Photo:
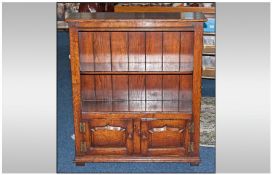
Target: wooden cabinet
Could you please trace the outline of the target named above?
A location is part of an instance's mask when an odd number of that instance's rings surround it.
[[[189,162],[195,164],[199,163],[199,124],[201,89],[201,67],[203,23],[205,19],[202,13],[97,13],[93,14],[85,13],[74,14],[67,20],[69,25],[73,99],[75,142],[75,148],[76,152],[75,161],[77,165],[87,162]]]

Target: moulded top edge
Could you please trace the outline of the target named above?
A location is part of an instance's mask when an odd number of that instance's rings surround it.
[[[95,13],[73,13],[65,20],[68,22],[76,22],[97,21],[131,21],[146,20],[167,21],[175,21],[179,22],[180,21],[203,22],[207,21],[203,13],[199,12],[180,12],[182,13],[174,12],[175,13],[170,12],[150,13],[124,13],[104,12],[99,12]]]

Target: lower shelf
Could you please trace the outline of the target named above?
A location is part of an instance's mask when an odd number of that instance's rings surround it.
[[[82,112],[153,112],[151,111],[158,112],[176,112],[191,113],[192,111],[192,101],[190,100],[170,101],[172,100],[167,101],[165,100],[159,100],[133,101],[129,101],[123,100],[125,101],[82,101]]]
[[[100,112],[96,113],[82,112],[82,120],[98,119],[104,118],[104,119],[108,118],[115,119],[136,119],[147,118],[152,119],[150,118],[161,119],[166,119],[166,118],[174,120],[174,119],[191,120],[192,118],[192,113],[188,113],[172,112],[161,112],[157,113],[147,112]]]
[[[198,157],[187,157],[169,156],[156,156],[152,157],[134,156],[98,156],[86,155],[84,156],[80,156],[76,157],[74,161],[76,163],[78,163],[83,162],[81,163],[88,162],[183,162],[194,163],[198,163],[200,162],[200,158]]]

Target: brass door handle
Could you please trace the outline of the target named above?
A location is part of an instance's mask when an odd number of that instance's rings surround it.
[[[107,125],[101,127],[101,126],[93,128],[93,129],[90,130],[94,131],[102,130],[117,131],[125,131],[125,128],[113,126],[107,124]]]

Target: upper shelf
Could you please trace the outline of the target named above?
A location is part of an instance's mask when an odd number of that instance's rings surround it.
[[[167,12],[153,13],[126,13],[102,12],[99,12],[95,13],[74,13],[69,16],[66,20],[68,23],[71,22],[76,22],[97,21],[101,21],[108,20],[116,22],[125,21],[141,21],[145,20],[166,21],[172,21],[181,22],[186,21],[199,22],[203,22],[207,20],[204,15],[203,13],[197,12],[184,12],[180,13],[176,12],[171,13]]]

